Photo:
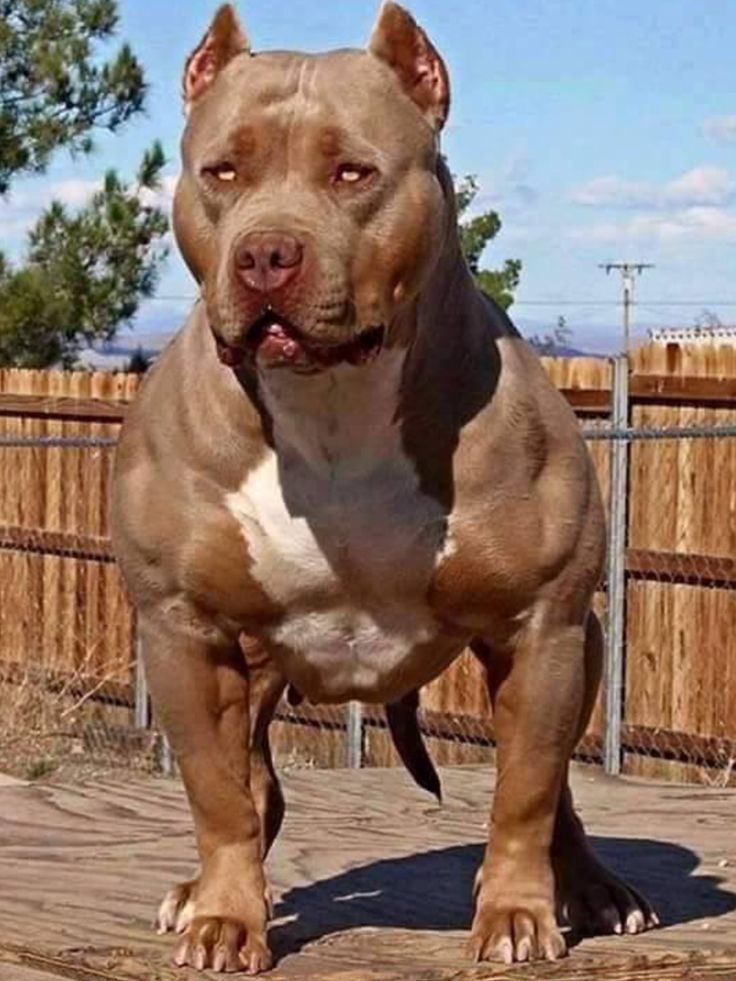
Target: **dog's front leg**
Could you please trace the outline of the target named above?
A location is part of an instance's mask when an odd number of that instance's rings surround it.
[[[179,766],[193,813],[202,869],[192,901],[191,920],[175,953],[175,963],[200,969],[264,971],[272,964],[266,937],[267,911],[260,822],[250,786],[249,711],[248,675],[245,658],[237,642],[213,641],[145,621],[141,624],[144,664],[157,718],[169,739]]]
[[[471,943],[476,959],[499,959],[508,963],[542,958],[555,959],[564,955],[567,947],[555,921],[555,885],[550,853],[558,804],[580,723],[585,687],[584,626],[547,622],[533,617],[507,656],[494,656],[488,668],[495,676],[489,679],[494,705],[494,727],[497,737],[497,775],[488,848],[477,879],[477,896]]]

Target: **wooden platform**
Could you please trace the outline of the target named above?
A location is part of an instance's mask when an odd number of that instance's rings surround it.
[[[471,912],[470,890],[485,834],[491,777],[484,768],[444,769],[445,804],[441,809],[414,787],[402,770],[298,771],[285,776],[289,816],[270,863],[270,876],[278,900],[271,942],[280,961],[271,978],[316,981],[474,981],[505,978],[602,980],[736,978],[736,792],[608,780],[595,771],[578,770],[574,778],[579,806],[602,856],[655,901],[667,926],[643,937],[585,939],[563,963],[509,969],[493,965],[472,966],[463,956]],[[170,967],[171,938],[156,938],[149,925],[160,897],[172,883],[189,876],[195,866],[190,817],[182,789],[176,781],[125,778],[77,785],[0,786],[0,980],[5,981],[185,981],[198,975]]]

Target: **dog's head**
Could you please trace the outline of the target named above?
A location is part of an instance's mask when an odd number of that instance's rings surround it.
[[[246,354],[263,366],[284,366],[308,372],[342,361],[359,364],[376,356],[399,310],[416,296],[438,259],[447,225],[447,190],[440,177],[438,137],[449,109],[449,84],[445,64],[424,32],[401,6],[385,2],[366,50],[341,50],[318,55],[283,52],[253,53],[231,6],[223,6],[185,68],[184,87],[187,123],[182,142],[183,170],[175,198],[174,225],[179,246],[192,272],[203,287],[208,316],[224,361],[233,362]]]

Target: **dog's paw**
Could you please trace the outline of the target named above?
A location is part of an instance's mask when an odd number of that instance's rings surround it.
[[[194,879],[177,885],[167,892],[158,909],[155,924],[156,932],[161,935],[171,931],[182,933],[188,928],[194,917],[195,900],[198,880]]]
[[[588,853],[583,860],[578,858],[555,867],[558,919],[577,932],[583,934],[638,934],[659,925],[659,918],[647,900],[632,887],[628,885],[603,866],[592,854]]]
[[[520,903],[514,906],[479,901],[471,932],[470,953],[474,961],[497,960],[507,964],[543,959],[556,960],[567,955],[567,945],[557,926],[551,904]]]
[[[242,971],[254,975],[269,970],[273,963],[264,932],[247,931],[245,925],[238,921],[221,917],[203,916],[194,918],[175,951],[174,962],[179,967],[188,966],[198,970],[211,970],[217,972],[229,972]]]
[[[163,934],[170,932],[183,933],[189,926],[195,915],[195,904],[199,880],[194,879],[176,885],[167,892],[158,908],[154,924],[157,934]],[[264,894],[268,920],[273,917],[274,904],[272,891],[270,885],[266,883]]]

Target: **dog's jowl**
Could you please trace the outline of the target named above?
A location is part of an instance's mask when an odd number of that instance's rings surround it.
[[[479,873],[470,952],[478,959],[526,960],[564,956],[563,922],[583,930],[640,931],[657,921],[648,903],[596,861],[575,814],[567,780],[568,760],[592,710],[600,675],[600,627],[589,607],[603,559],[603,519],[596,481],[575,418],[504,314],[476,288],[460,251],[451,180],[438,148],[450,101],[447,68],[427,36],[401,7],[386,3],[365,51],[253,53],[231,6],[222,7],[185,67],[183,93],[187,117],[174,213],[177,241],[202,293],[186,324],[151,371],[126,421],[117,458],[113,503],[115,549],[139,613],[146,673],[159,719],[175,751],[191,804],[201,862],[199,878],[171,889],[159,910],[159,929],[180,931],[175,960],[201,969],[262,971],[269,967],[267,887],[262,864],[282,822],[283,803],[268,747],[268,722],[285,688],[314,702],[360,701],[386,703],[399,749],[419,782],[436,790],[436,777],[415,730],[416,692],[469,646],[486,666],[498,744],[492,835]]]

